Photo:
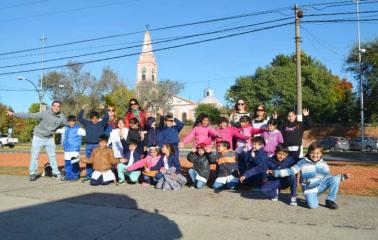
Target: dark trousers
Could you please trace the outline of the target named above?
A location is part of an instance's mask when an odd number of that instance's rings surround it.
[[[113,181],[105,181],[104,182],[103,177],[102,175],[97,179],[91,179],[90,181],[90,185],[94,186],[103,185],[107,185],[115,181],[111,180]]]
[[[296,176],[287,176],[289,177],[279,178],[267,179],[267,181],[263,183],[263,184],[261,188],[261,192],[269,198],[273,198],[277,196],[278,189],[279,190],[285,189],[289,187],[290,187],[291,195],[292,197],[296,197],[297,181]]]

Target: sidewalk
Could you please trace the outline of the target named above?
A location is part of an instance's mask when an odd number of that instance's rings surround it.
[[[263,199],[259,193],[247,191],[225,191],[215,194],[212,189],[199,190],[186,188],[178,191],[163,191],[139,185],[114,185],[103,187],[94,187],[78,182],[63,182],[43,177],[34,182],[29,182],[27,177],[0,175],[0,216],[0,239],[115,239],[119,238],[130,239],[318,239],[375,239],[378,234],[378,197],[338,196],[339,210],[330,210],[323,207],[313,210],[303,207],[304,201],[298,201],[303,206],[292,207],[281,201],[273,202]],[[320,202],[324,204],[324,196]],[[289,197],[282,199],[287,202]]]

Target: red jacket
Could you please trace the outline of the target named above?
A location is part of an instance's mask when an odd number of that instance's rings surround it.
[[[146,123],[147,115],[145,111],[141,110],[139,114],[140,122],[140,127],[144,129],[145,123]],[[128,129],[130,126],[130,124],[129,123],[131,118],[136,117],[137,119],[137,117],[133,115],[131,111],[128,111],[125,116],[125,124]]]

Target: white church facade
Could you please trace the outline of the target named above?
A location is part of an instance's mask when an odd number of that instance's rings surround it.
[[[172,96],[171,107],[170,112],[180,120],[183,121],[195,121],[195,108],[200,104],[212,104],[219,108],[223,106],[221,102],[215,97],[214,92],[211,88],[207,88],[204,92],[204,98],[199,101],[198,104],[195,102],[184,98],[180,96]],[[152,45],[151,37],[149,31],[147,30],[144,36],[144,40],[142,50],[137,65],[137,69],[136,84],[146,81],[157,83],[158,81],[158,68],[156,60],[153,52]]]

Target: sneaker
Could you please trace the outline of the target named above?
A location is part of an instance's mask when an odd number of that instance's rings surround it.
[[[53,174],[52,177],[53,178],[58,180],[62,180],[61,174]]]
[[[37,175],[35,174],[31,174],[29,177],[29,181],[36,181],[37,177]]]
[[[276,201],[274,202],[278,201],[278,196],[275,197],[270,199],[272,201]]]
[[[118,184],[123,184],[127,182],[124,180],[120,180],[119,179]]]
[[[85,177],[82,179],[82,183],[84,183],[89,181],[92,179],[89,177]]]
[[[297,201],[296,197],[291,197],[290,205],[293,206],[297,206],[297,204],[298,206]]]
[[[326,200],[325,203],[327,208],[333,209],[337,209],[338,207],[338,205],[336,204],[337,203],[331,200]]]

